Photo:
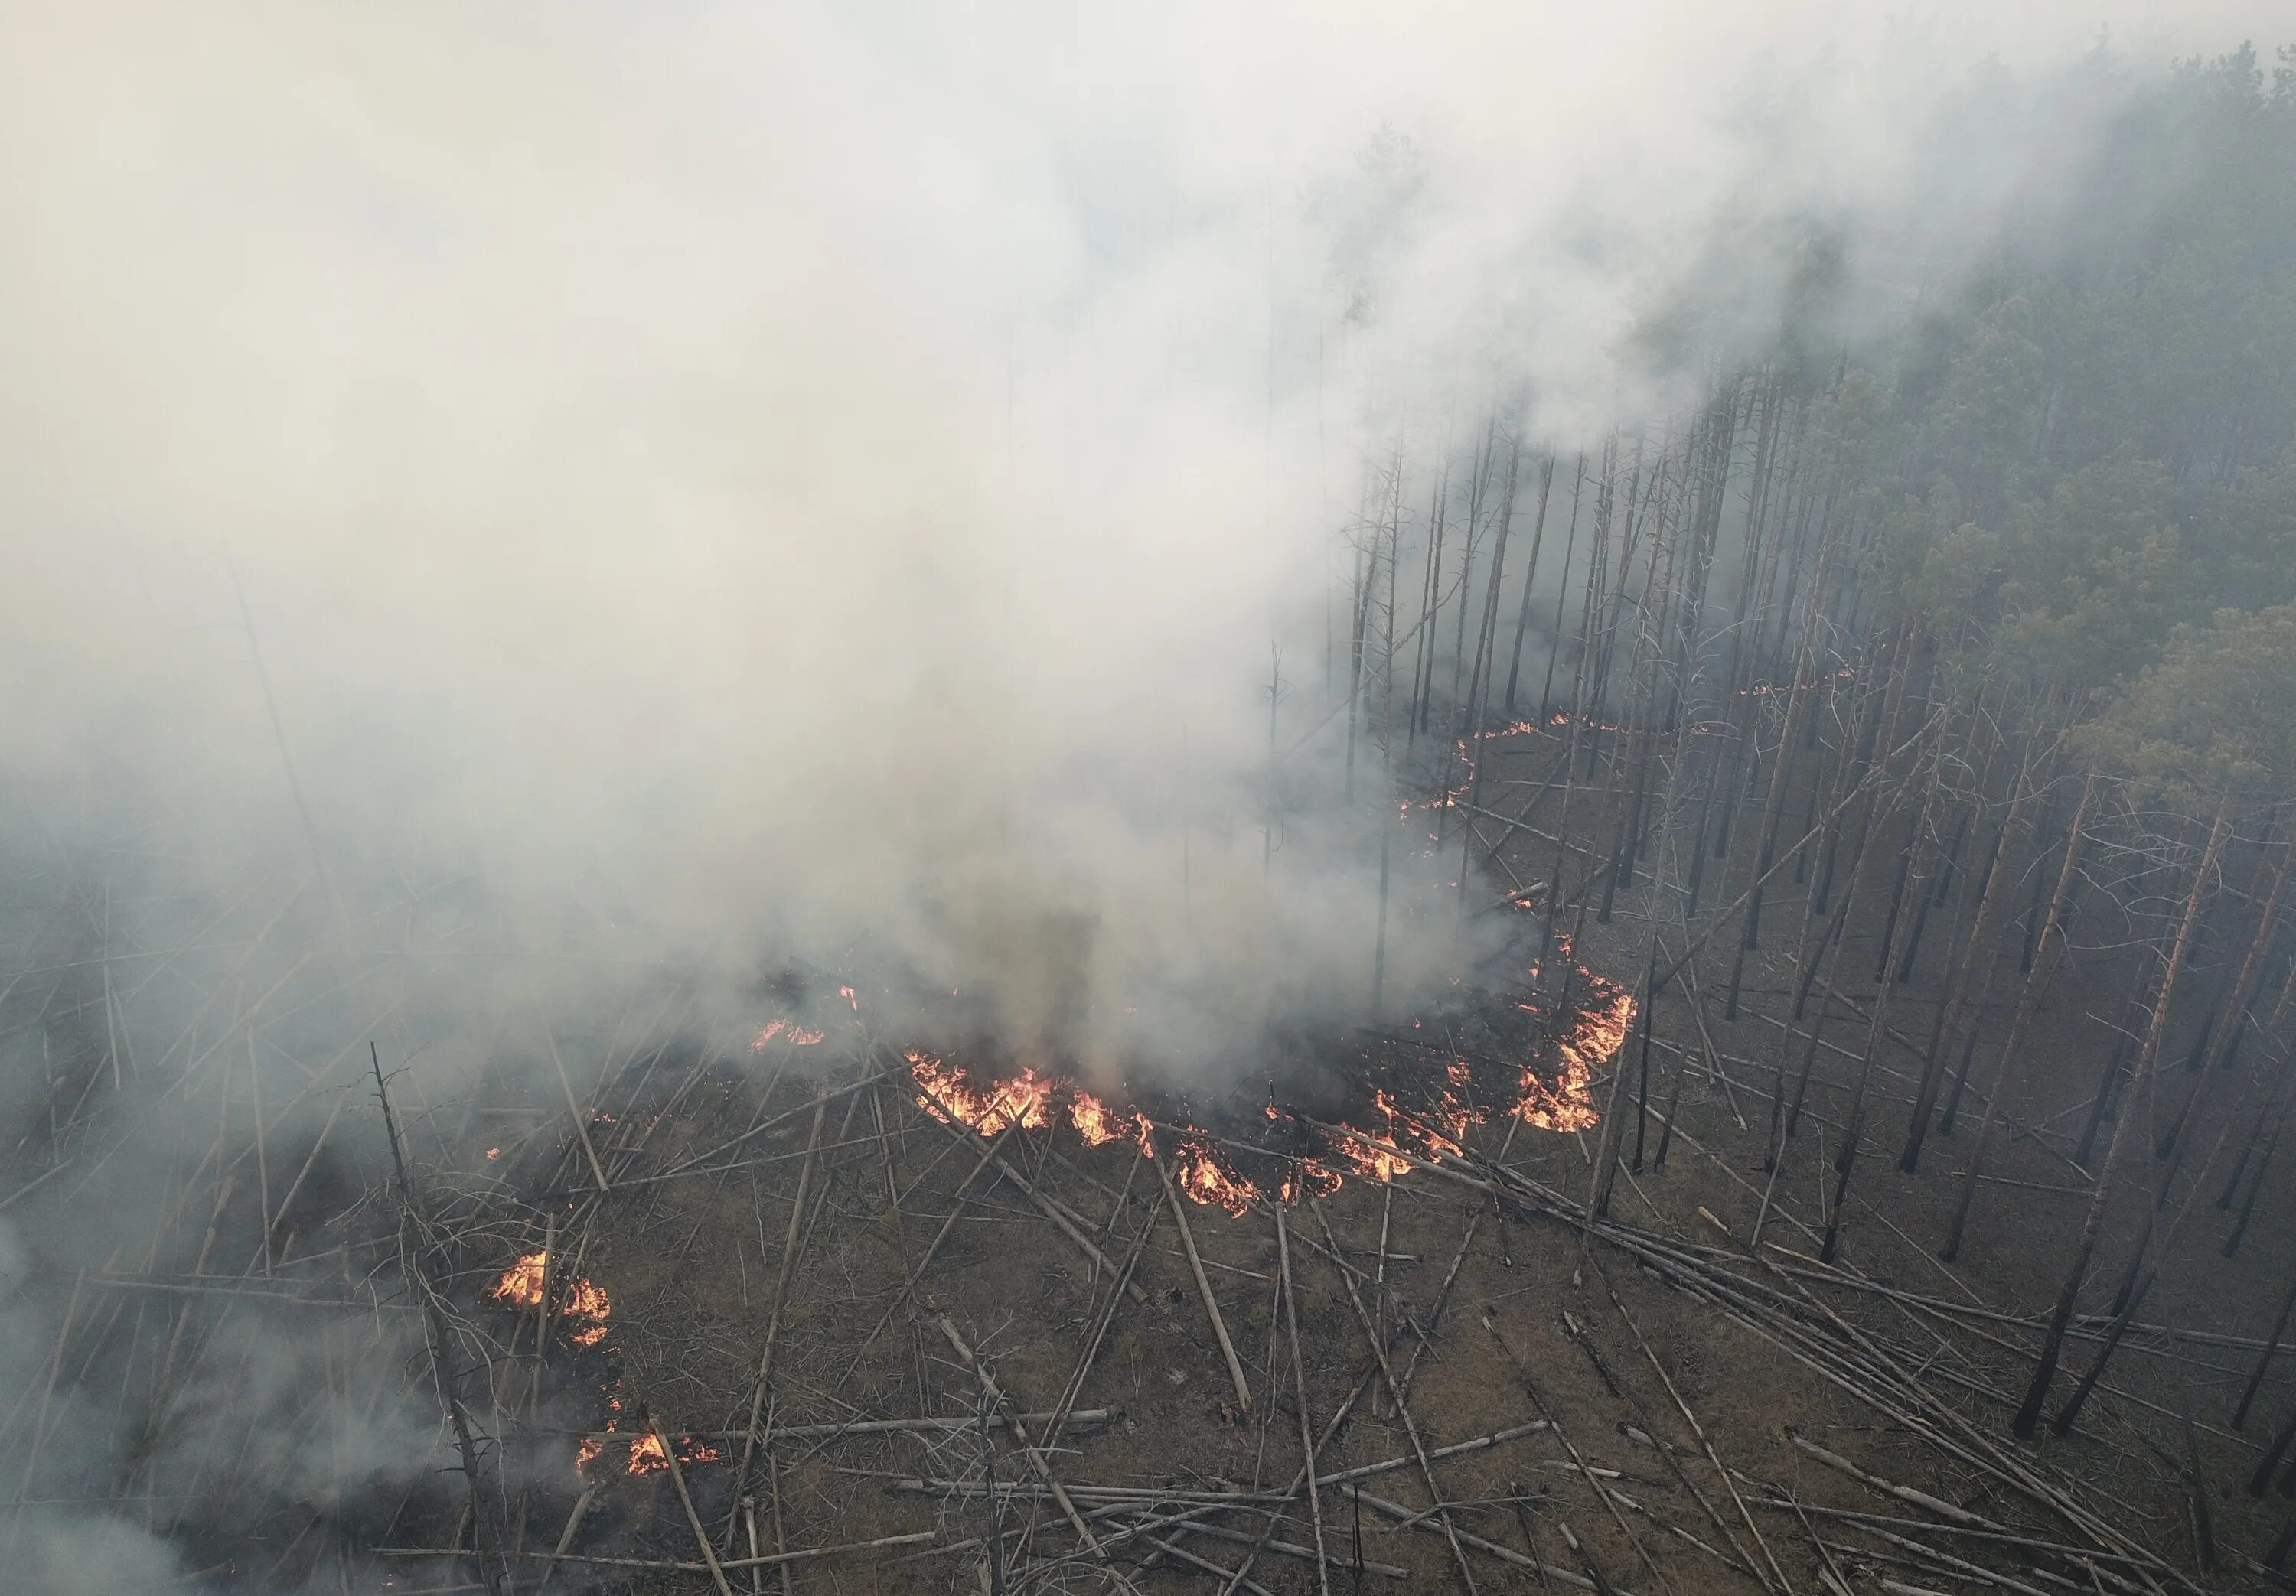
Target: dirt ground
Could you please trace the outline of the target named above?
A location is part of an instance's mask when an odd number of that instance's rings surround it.
[[[1008,1430],[984,1430],[983,1370],[1024,1413],[1059,1412],[1089,1347],[1073,1407],[1106,1417],[1033,1431],[1050,1471],[1092,1513],[1086,1489],[1283,1491],[1302,1465],[1300,1400],[1317,1431],[1359,1389],[1347,1425],[1316,1453],[1320,1478],[1439,1448],[1551,1419],[1554,1426],[1431,1462],[1457,1532],[1630,1592],[2169,1589],[2165,1576],[2101,1561],[2084,1582],[1885,1489],[1906,1486],[2018,1533],[2062,1540],[2048,1514],[1605,1240],[1426,1169],[1386,1184],[1361,1178],[1283,1216],[1190,1205],[1185,1217],[1251,1394],[1239,1404],[1158,1179],[1128,1145],[1087,1148],[1070,1131],[1014,1134],[1002,1148],[1016,1175],[979,1166],[985,1142],[927,1117],[897,1079],[829,1099],[811,1159],[812,1100],[882,1066],[856,1060],[762,1083],[739,1071],[711,1078],[650,1133],[648,1165],[664,1171],[758,1125],[733,1167],[631,1186],[600,1205],[574,1267],[611,1294],[610,1333],[594,1349],[555,1348],[539,1434],[512,1446],[534,1551],[559,1542],[576,1497],[575,1433],[650,1412],[691,1456],[680,1475],[713,1542],[734,1514],[734,1549],[831,1554],[725,1576],[732,1590],[985,1592],[993,1574],[977,1537],[1028,1527],[995,1572],[1011,1591],[1122,1589],[1079,1538]],[[1824,1300],[2003,1444],[2087,1194],[2070,1151],[2135,968],[2130,953],[2081,952],[2074,986],[2044,1019],[1959,1262],[1935,1257],[1959,1192],[1975,1107],[1910,1177],[1895,1168],[1918,1056],[1907,1040],[1885,1045],[1833,1282],[1814,1264],[1856,1061],[1823,1053],[1802,1125],[1785,1158],[1765,1239]],[[2132,1331],[2074,1431],[2019,1453],[2200,1589],[2265,1588],[2258,1559],[2289,1520],[2289,1502],[2242,1488],[2292,1400],[2282,1360],[2237,1434],[2230,1420],[2289,1282],[2289,1196],[2276,1179],[2236,1258],[2224,1259],[2213,1172],[2179,1222],[2168,1270],[2143,1305]],[[1718,1076],[1687,1001],[1663,994],[1652,1030],[1652,1100],[1680,1088],[1674,1136],[1659,1167],[1660,1119],[1628,1125],[1612,1220],[1674,1246],[1742,1250],[1763,1195],[1762,1150],[1804,888],[1782,883],[1740,1019],[1705,1008]],[[1121,1512],[1096,1520],[1121,1579],[1140,1590],[1559,1590],[1570,1582],[1447,1535],[1414,1460],[1362,1482],[1414,1523],[1331,1486],[1316,1515],[1295,1500],[1279,1521],[1235,1507],[1160,1553]],[[626,1474],[610,1441],[554,1576],[562,1588],[711,1591],[713,1576],[576,1559],[694,1560],[695,1535],[668,1473]],[[1474,1151],[1568,1199],[1585,1198],[1600,1129],[1569,1134],[1491,1123],[1473,1133]],[[1592,970],[1631,979],[1652,929],[1641,893],[1582,931],[1577,955]],[[765,1447],[748,1472],[754,1518],[740,1522],[732,1484],[783,1264],[787,1294],[773,1336]],[[1918,1043],[1943,995],[1943,931],[1890,1002],[1892,1029]],[[2143,1199],[2121,1205],[2083,1307],[2103,1307]],[[1845,999],[1869,1004],[1880,926],[1860,926],[1842,962]],[[1974,1081],[1992,1088],[1998,1025],[2016,991],[2013,942]],[[1390,1400],[1356,1302],[1387,1338],[1412,1422]],[[824,1427],[933,1415],[954,1421],[937,1432],[821,1434]],[[1837,1002],[1824,1036],[1855,1053],[1867,1023]],[[1053,1222],[1021,1182],[1065,1208],[1109,1266]],[[1523,875],[1542,872],[1553,846],[1522,835],[1510,851]],[[903,1286],[964,1191],[970,1197],[906,1299]],[[1702,991],[1727,978],[1727,937],[1697,967]],[[2075,940],[2089,949],[2116,942],[2100,903]],[[1498,779],[1546,763],[1524,746],[1495,756]],[[931,1532],[937,1543],[839,1553],[864,1541]],[[2077,1339],[2056,1387],[2060,1402],[2095,1348]],[[1289,1251],[1300,1360],[1276,1283]],[[2199,1566],[2196,1502],[2216,1551],[2213,1572]],[[1029,1488],[991,1514],[982,1483]],[[1893,1533],[1964,1559],[1960,1567],[1886,1537]],[[2180,1057],[2193,1021],[2181,1014],[2164,1060]],[[2209,1144],[2240,1127],[2227,1099]],[[1270,1533],[1241,1585],[1226,1576]],[[1871,1477],[1858,1480],[1808,1448],[1844,1457]],[[801,1177],[798,1250],[783,1258]]]

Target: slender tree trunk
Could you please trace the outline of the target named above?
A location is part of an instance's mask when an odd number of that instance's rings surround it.
[[[2257,1201],[2268,1173],[2272,1158],[2285,1125],[2289,1105],[2284,1096],[2277,1111],[2273,1117],[2247,1195],[2220,1250],[2222,1256],[2228,1258],[2235,1256],[2252,1217]]]
[[[1981,878],[1972,922],[1929,1037],[1905,1147],[1901,1151],[1900,1169],[1906,1174],[1915,1173],[1943,1075],[1944,1042],[1953,1035],[1991,929],[1992,915],[1998,898],[2007,842],[2031,793],[2029,765],[2018,773],[2013,795]]]
[[[2232,1417],[2234,1430],[2243,1430],[2251,1404],[2290,1322],[2292,1310],[2296,1310],[2296,1281],[2292,1281],[2288,1292],[2284,1295],[2272,1330]]]
[[[1591,779],[1601,759],[1611,658],[1636,547],[1637,520],[1646,440],[1638,435],[1628,481],[1623,516],[1618,518],[1620,531],[1616,587],[1606,600],[1597,591],[1594,630],[1590,634],[1591,656],[1587,663],[1587,711],[1595,717],[1587,749],[1588,773]]]
[[[1476,814],[1480,812],[1485,759],[1485,727],[1488,717],[1487,708],[1478,713],[1476,700],[1484,685],[1471,676],[1467,687],[1469,718],[1473,727],[1468,807],[1463,818],[1463,835],[1457,896],[1464,916],[1469,881],[1473,872],[1472,856]],[[1496,638],[1500,594],[1521,454],[1520,440],[1511,441],[1507,477],[1494,549],[1481,642],[1478,649],[1477,675],[1482,675],[1484,660],[1490,659]]]
[[[1416,736],[1423,725],[1424,696],[1431,692],[1436,619],[1440,605],[1440,561],[1446,529],[1449,467],[1447,459],[1437,474],[1430,511],[1430,528],[1426,566],[1423,579],[1422,611],[1414,639],[1414,660],[1408,726],[1406,732],[1406,753],[1415,746]]]
[[[2249,1131],[2216,1207],[2220,1210],[2229,1210],[2247,1165],[2267,1121],[2275,1117],[2285,1089],[2285,1071],[2275,1070],[2268,1072],[2268,1087],[2259,1112],[2248,1116]],[[2281,1020],[2296,997],[2296,961],[2292,961],[2280,993],[2265,1028],[2267,1035],[2277,1035]]]
[[[1521,598],[1504,700],[1503,715],[1511,723],[1515,717],[1520,671],[1527,631],[1530,620],[1535,585],[1543,544],[1544,528],[1557,462],[1554,454],[1548,454],[1542,471],[1538,507],[1536,514],[1533,542],[1523,582]]]
[[[1795,741],[1801,716],[1806,712],[1810,683],[1806,679],[1810,668],[1822,607],[1815,602],[1831,569],[1833,544],[1831,539],[1822,546],[1818,571],[1812,584],[1812,602],[1806,606],[1800,641],[1796,652],[1784,719],[1767,800],[1763,840],[1754,869],[1755,889],[1746,909],[1742,931],[1734,960],[1724,1018],[1734,1021],[1737,1016],[1748,954],[1759,945],[1759,919],[1764,895],[1759,883],[1773,864]]]
[[[2065,1281],[2059,1292],[2029,1389],[2012,1427],[2021,1439],[2031,1438],[2062,1354],[2064,1337],[2099,1240],[2116,1174],[2120,1172],[2136,1115],[2124,1113],[2116,1123]],[[2140,1097],[2150,1082],[2183,962],[2218,856],[2230,829],[2228,796],[2221,801],[2189,890],[2178,930],[2169,951],[2161,988],[2132,1076],[2131,1095]]]
[[[2029,973],[2009,1025],[1993,1092],[1988,1096],[1972,1149],[1960,1200],[1940,1258],[1948,1264],[1958,1259],[1994,1127],[1999,1120],[2021,1043],[2050,973],[2046,958]],[[2046,917],[2039,925],[2038,947],[2044,954],[2051,947],[2051,936],[2061,937],[2063,917],[2077,872],[2084,831],[2097,795],[2098,779],[2093,770],[2087,776],[2069,827],[2066,848],[2049,902]]]
[[[1369,601],[1369,570],[1375,569],[1375,551],[1369,556],[1358,552],[1351,607],[1351,635],[1343,795],[1343,803],[1352,806],[1358,736],[1365,634]]]
[[[1458,584],[1459,605],[1454,653],[1454,672],[1451,692],[1453,711],[1464,716],[1463,682],[1467,671],[1467,628],[1470,617],[1472,576],[1489,473],[1496,447],[1496,414],[1495,410],[1487,426],[1486,438],[1475,460],[1474,477],[1470,488],[1467,526],[1462,543],[1462,560]],[[1465,686],[1466,696],[1472,696],[1472,684]],[[1487,608],[1495,608],[1495,595]],[[1511,492],[1513,462],[1511,458]]]
[[[1577,456],[1570,520],[1567,528],[1562,568],[1558,581],[1554,620],[1550,632],[1549,652],[1541,693],[1540,724],[1549,724],[1553,714],[1552,693],[1555,666],[1563,648],[1563,625],[1571,561],[1574,554],[1581,495],[1586,477],[1586,461],[1583,450]]]
[[[1886,1024],[1895,984],[1881,980],[1872,1002],[1866,1046],[1834,1166],[1837,1180],[1820,1252],[1821,1261],[1831,1264],[1834,1258],[1849,1184],[1856,1163],[1876,1061],[1888,1035]],[[1924,827],[1933,805],[1942,762],[1942,744],[1931,759],[1930,777],[1915,826],[1917,833]],[[1884,941],[1884,966],[1897,945]],[[1910,927],[1900,927],[1895,934],[1902,938],[1910,935]],[[1917,888],[1926,888],[1926,879],[1916,877]]]
[[[1599,1140],[1590,1186],[1588,1213],[1595,1221],[1607,1218],[1623,1133],[1622,1111],[1625,1084],[1629,1073],[1623,1048],[1612,1060],[1613,1076],[1603,1111],[1603,1134]],[[1655,952],[1655,921],[1636,1019],[1646,1047],[1652,995],[1652,982],[1656,974]]]
[[[1378,903],[1369,1011],[1375,1019],[1382,1008],[1393,838],[1398,821],[1390,806],[1395,789],[1392,711],[1395,691],[1395,626],[1401,514],[1402,474],[1399,450],[1390,493],[1388,578],[1384,645],[1382,651],[1384,679],[1381,716],[1382,781]]]
[[[1932,910],[1942,907],[1949,896],[1959,857],[1974,811],[1981,803],[1960,814],[1952,838],[1944,853],[1932,890],[1920,900],[1903,957],[1898,962],[1895,978],[1900,985],[1909,982]]]
[[[2296,847],[2283,844],[2279,866],[2272,874],[2256,932],[2219,1009],[2218,1019],[2199,1060],[2194,1080],[2172,1125],[2156,1148],[2156,1155],[2165,1159],[2174,1151],[2223,1059],[2242,1028],[2243,1011],[2277,931],[2279,910],[2292,863],[2296,865]],[[2265,861],[2259,860],[2259,875],[2262,875]]]
[[[2165,967],[2168,945],[2174,935],[2175,922],[2163,923],[2150,950],[2151,955],[2139,984],[2128,999],[2118,1039],[2090,1103],[2090,1110],[2073,1161],[2085,1166],[2090,1163],[2097,1138],[2111,1116],[2119,1097],[2119,1082],[2137,1040],[2137,1032],[2144,1025]]]

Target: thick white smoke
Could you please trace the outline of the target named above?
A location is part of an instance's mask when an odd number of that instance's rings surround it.
[[[1260,982],[1359,979],[1372,933],[1362,857],[1296,855],[1268,878],[1308,906],[1292,913],[1259,893],[1270,651],[1281,650],[1295,733],[1323,710],[1325,572],[1366,454],[1462,443],[1496,396],[1529,381],[1533,442],[1572,441],[1673,395],[1645,335],[1687,293],[1702,309],[1690,364],[1771,328],[1810,227],[1841,229],[1872,311],[1968,252],[2079,143],[2101,102],[2061,94],[1972,132],[1954,124],[1985,53],[2046,75],[2089,45],[2100,23],[2162,25],[2165,7],[1599,7],[868,6],[24,7],[5,21],[0,527],[8,551],[0,732],[17,773],[146,784],[182,854],[229,880],[265,847],[300,846],[280,743],[296,765],[318,844],[375,876],[479,874],[504,915],[586,913],[650,950],[726,957],[887,943],[948,970],[1036,911],[1095,927],[1092,959],[1136,980],[1178,945],[1183,843],[1216,907],[1190,933]],[[2183,38],[2223,40],[2230,17],[2177,7]],[[1382,125],[1411,148],[1358,160]],[[1332,739],[1285,759],[1312,775]]]

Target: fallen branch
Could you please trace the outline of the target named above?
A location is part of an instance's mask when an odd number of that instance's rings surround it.
[[[1151,1159],[1166,1191],[1167,1205],[1174,1215],[1187,1263],[1235,1392],[1240,1412],[1248,1415],[1252,1410],[1250,1390],[1214,1294],[1210,1288],[1185,1215],[1185,1204],[1178,1199],[1165,1159]]]

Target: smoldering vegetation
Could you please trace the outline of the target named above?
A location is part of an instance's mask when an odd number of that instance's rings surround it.
[[[1316,1124],[1378,1125],[1396,1172],[1523,1123],[1589,1133],[1592,1216],[1684,1104],[1689,1052],[1753,1053],[1743,1162],[1822,1157],[1834,1193],[1808,1239],[1833,1261],[1852,1182],[1972,1120],[1946,1251],[1969,1241],[1990,1137],[2054,1134],[2095,1203],[2041,1272],[2062,1280],[2014,1426],[2034,1432],[2110,1260],[2119,1320],[2063,1428],[2165,1268],[2205,1185],[2235,1271],[2285,1115],[2286,642],[2296,334],[2291,68],[2243,47],[2240,9],[1896,18],[1866,8],[1275,18],[1216,7],[955,18],[916,8],[583,14],[501,9],[20,14],[2,21],[0,512],[10,558],[0,631],[0,1379],[7,1581],[29,1590],[499,1588],[576,1573],[521,1559],[568,1520],[564,1448],[625,1365],[553,1321],[612,1187],[676,1178],[810,1122],[790,1082],[900,1081],[905,1048],[1063,1081],[1173,1130],[1298,1112],[1239,1174],[1254,1219],[1368,1155]],[[2051,1044],[2081,1091],[2002,1107],[2044,1011],[2103,1005],[2098,1035]],[[1566,1057],[1558,1039],[1593,992],[1639,1000],[1644,1031]],[[1868,1087],[1892,1023],[1916,1036],[1902,1137]],[[559,1258],[531,1319],[504,1309],[501,1270],[541,1250]],[[1399,1084],[1439,1030],[1459,1073]],[[658,1150],[722,1113],[729,1143]],[[1926,967],[1935,1013],[1890,1010]],[[1829,1084],[1821,1043],[1865,1068]]]

